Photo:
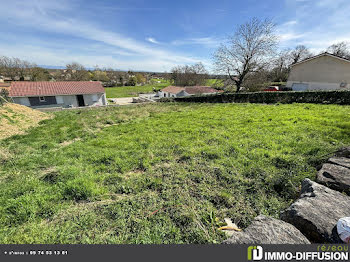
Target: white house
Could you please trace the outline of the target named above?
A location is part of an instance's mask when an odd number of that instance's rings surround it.
[[[51,82],[12,82],[10,88],[9,96],[13,99],[14,102],[23,105],[36,108],[59,107],[73,107],[96,106],[103,106],[107,104],[105,91],[100,82],[84,81],[79,82],[73,81]]]
[[[350,60],[327,53],[323,53],[292,65],[287,83],[287,87],[291,88],[295,91],[318,90],[350,90]]]
[[[198,86],[184,87],[172,86],[168,86],[158,92],[158,96],[161,98],[168,97],[181,97],[195,95],[205,95],[218,93],[223,92],[222,90],[218,90],[210,87],[208,86]]]

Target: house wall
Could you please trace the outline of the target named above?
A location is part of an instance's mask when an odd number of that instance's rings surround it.
[[[159,98],[164,98],[165,96],[164,97],[165,92],[161,91],[159,91],[158,94]]]
[[[39,97],[28,97],[30,104],[30,106],[34,107],[37,106],[46,106],[57,105],[56,97],[54,96],[45,96],[45,101],[40,101]]]
[[[14,103],[20,104],[26,106],[28,106],[29,108],[30,104],[29,99],[26,97],[14,97],[13,99]]]
[[[293,83],[308,83],[308,90],[329,90],[346,89],[350,89],[350,62],[346,61],[333,57],[325,55],[326,56],[321,56],[303,63],[295,65],[292,67],[287,83],[287,87],[292,87]],[[341,83],[346,83],[345,87],[341,87]]]
[[[175,97],[178,95],[176,94],[175,94],[167,92],[159,91],[159,93],[158,93],[160,98],[169,97]]]
[[[57,100],[58,100],[58,104],[57,105],[61,107],[78,107],[78,102],[76,96],[77,95],[65,95],[63,96],[56,96]]]
[[[87,106],[101,106],[106,105],[106,99],[105,94],[91,94],[87,95],[83,95],[85,104]]]
[[[60,107],[66,108],[71,107],[78,107],[78,103],[76,95],[62,95],[56,96],[45,97],[46,102],[40,102],[38,97],[13,97],[14,102],[19,104],[36,108]],[[107,105],[106,94],[83,94],[85,106],[100,106]]]
[[[176,97],[183,97],[191,95],[186,92],[186,91],[182,91],[176,95],[178,96]]]

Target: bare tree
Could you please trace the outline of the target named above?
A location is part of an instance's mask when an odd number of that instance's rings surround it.
[[[5,56],[1,56],[3,57],[0,57],[0,74],[4,76],[9,77],[12,79],[14,79],[16,75],[16,73],[14,69],[14,64],[11,58]]]
[[[313,55],[306,46],[302,45],[298,45],[290,52],[291,62],[293,64],[297,63],[308,58],[312,57]]]
[[[239,92],[249,74],[255,73],[263,69],[268,65],[269,59],[272,56],[277,45],[277,38],[274,32],[275,26],[269,19],[261,20],[254,18],[248,22],[239,26],[234,35],[229,38],[226,44],[222,44],[218,49],[214,55],[214,63],[217,70],[221,73],[227,74],[230,79],[236,84],[236,92]]]
[[[290,65],[292,64],[291,50],[290,49],[286,49],[279,52],[275,59],[273,61],[273,65],[274,65],[268,74],[269,81],[270,80],[274,82],[283,82],[287,81],[290,69]]]
[[[84,66],[76,62],[72,62],[71,64],[67,64],[66,67],[67,70],[70,74],[70,79],[68,80],[77,81],[86,81],[90,79],[90,78],[89,74]]]
[[[25,76],[29,76],[30,74],[30,69],[36,66],[33,64],[27,61],[19,59],[20,58],[10,58],[5,56],[1,56],[3,57],[0,57],[0,74],[10,78],[13,80],[24,80]]]
[[[346,42],[340,42],[335,44],[334,44],[330,46],[327,48],[327,52],[337,56],[346,58],[350,59],[350,48],[348,43]]]
[[[171,80],[173,80],[174,84],[180,86],[188,86],[203,85],[208,77],[208,73],[203,64],[201,63],[197,63],[197,64],[190,66],[187,65],[174,67],[171,71]]]
[[[29,74],[31,68],[35,66],[35,65],[30,63],[30,62],[22,60],[18,58],[14,58],[13,60],[14,62],[14,66],[17,76],[18,77],[20,81],[24,81],[26,76]]]

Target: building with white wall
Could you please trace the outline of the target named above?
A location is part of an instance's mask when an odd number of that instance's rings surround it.
[[[75,81],[49,82],[12,82],[11,85],[9,95],[15,103],[35,108],[59,107],[66,108],[73,107],[96,106],[102,106],[107,105],[106,95],[103,87],[100,82],[84,81],[79,82]]]
[[[287,83],[287,87],[291,88],[295,91],[320,90],[350,90],[350,60],[327,53],[323,53],[292,65]]]

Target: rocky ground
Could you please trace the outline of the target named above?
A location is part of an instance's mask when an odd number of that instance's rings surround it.
[[[306,178],[302,183],[302,187],[299,198],[287,209],[281,213],[280,220],[275,219],[263,216],[258,216],[248,228],[241,232],[236,232],[227,240],[223,243],[230,244],[249,244],[253,243],[260,244],[294,244],[317,243],[343,243],[337,234],[336,224],[341,217],[350,217],[350,175],[350,146],[339,151],[326,162],[320,169],[317,174],[316,183]]]

